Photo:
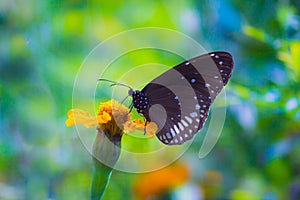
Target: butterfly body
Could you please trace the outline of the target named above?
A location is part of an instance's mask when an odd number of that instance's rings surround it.
[[[129,95],[132,96],[133,99],[132,102],[133,107],[136,108],[137,112],[144,115],[145,113],[146,115],[145,111],[149,110],[150,104],[149,98],[148,98],[146,94],[138,90],[129,90]]]

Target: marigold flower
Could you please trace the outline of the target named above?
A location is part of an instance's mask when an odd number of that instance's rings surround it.
[[[97,130],[98,132],[93,144],[93,175],[91,191],[91,199],[100,199],[102,196],[108,184],[112,171],[112,170],[120,155],[121,145],[121,140],[123,133],[132,132],[136,130],[143,130],[152,137],[157,132],[158,128],[156,124],[152,122],[143,122],[139,119],[131,120],[130,116],[130,112],[128,108],[114,100],[110,100],[99,105],[99,108],[96,116],[91,116],[88,112],[78,109],[71,109],[68,113],[68,118],[66,121],[66,126],[71,126],[77,124],[84,124],[88,129],[97,125]]]
[[[83,124],[86,128],[91,128],[97,125],[101,129],[102,129],[105,133],[107,129],[113,135],[109,135],[112,137],[117,134],[121,135],[124,133],[133,132],[136,130],[145,131],[147,135],[153,138],[158,129],[157,125],[153,122],[143,122],[139,119],[131,120],[130,115],[129,109],[125,106],[114,100],[110,100],[100,104],[98,110],[97,115],[93,116],[87,112],[79,109],[71,109],[68,113],[68,118],[66,121],[66,126],[72,126],[76,124]]]

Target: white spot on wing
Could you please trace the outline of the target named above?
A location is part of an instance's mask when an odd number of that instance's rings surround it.
[[[188,126],[187,122],[182,119],[181,122],[186,128]]]
[[[182,132],[184,129],[183,125],[179,122],[178,121],[178,125]]]
[[[200,109],[200,105],[198,104],[196,104],[195,109],[198,109],[196,110]]]
[[[198,113],[197,115],[197,112],[194,112],[190,113],[190,116],[193,118],[197,117]]]
[[[167,138],[171,139],[172,138],[170,133],[168,131],[166,134]]]
[[[185,65],[189,65],[191,63],[187,62],[186,61]]]
[[[191,125],[193,121],[190,117],[186,116],[185,117],[185,118]]]
[[[174,129],[177,134],[181,133],[180,132],[177,126],[175,125],[174,124]]]
[[[176,135],[176,134],[173,128],[170,128],[170,131],[173,137],[177,136]]]
[[[191,79],[191,83],[195,83],[196,81],[196,79]]]

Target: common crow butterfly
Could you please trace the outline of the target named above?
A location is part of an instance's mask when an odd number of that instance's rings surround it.
[[[130,107],[136,108],[137,112],[143,115],[146,119],[146,123],[152,121],[158,125],[158,131],[156,135],[161,142],[168,145],[176,145],[181,144],[191,139],[203,126],[208,116],[210,107],[216,97],[229,80],[232,73],[234,63],[231,54],[227,52],[212,52],[191,59],[181,63],[165,72],[146,85],[141,91],[130,88],[128,93],[132,98],[132,103]],[[111,85],[126,85],[110,81],[115,83]],[[98,79],[100,80],[109,81],[105,79]]]

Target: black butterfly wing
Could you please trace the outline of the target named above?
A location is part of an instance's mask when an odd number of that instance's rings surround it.
[[[147,120],[155,122],[158,126],[159,130],[156,134],[159,140],[168,145],[181,144],[193,138],[194,135],[203,127],[208,115],[210,107],[215,98],[226,84],[231,76],[234,63],[231,55],[226,52],[213,52],[192,59],[184,62],[167,71],[149,83],[141,92],[148,96],[150,104],[150,109],[143,111],[143,114]]]

